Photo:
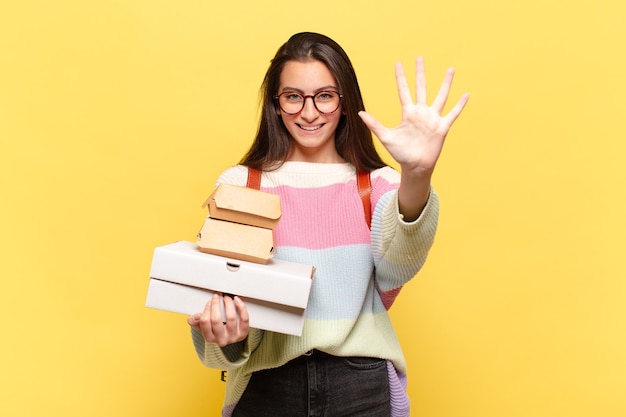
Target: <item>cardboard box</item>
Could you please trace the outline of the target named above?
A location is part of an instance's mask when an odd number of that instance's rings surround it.
[[[251,188],[236,186],[228,184],[220,184],[202,206],[204,207],[208,205],[211,218],[223,220],[270,229],[274,229],[278,223],[282,214],[279,196]]]
[[[205,222],[198,236],[198,245],[201,251],[207,253],[257,263],[266,264],[273,255],[274,251],[272,230],[264,228],[210,218],[206,218]]]
[[[203,311],[205,305],[214,292],[238,295],[242,297],[249,311],[251,327],[300,336],[304,322],[304,316],[311,288],[315,267],[273,259],[265,265],[218,256],[201,252],[194,242],[181,241],[155,248],[150,274],[150,282],[146,303],[148,307],[186,314],[191,314]]]

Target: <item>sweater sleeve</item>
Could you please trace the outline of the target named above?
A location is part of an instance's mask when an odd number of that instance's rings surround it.
[[[400,288],[416,275],[425,263],[429,251],[433,244],[438,222],[439,202],[437,195],[432,188],[427,203],[419,217],[414,222],[405,222],[399,211],[397,189],[391,190],[382,195],[376,204],[372,221],[371,235],[372,249],[376,271],[377,284],[380,291],[389,291]]]
[[[258,347],[263,337],[264,331],[251,328],[248,336],[244,341],[226,346],[221,349],[216,343],[207,343],[199,330],[191,327],[192,339],[197,355],[205,366],[216,369],[229,370],[235,369],[246,363],[249,358],[251,353]]]

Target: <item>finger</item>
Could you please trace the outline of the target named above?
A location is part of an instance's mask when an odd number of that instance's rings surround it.
[[[219,294],[214,294],[212,298],[210,308],[211,322],[212,326],[214,326],[219,323],[219,324],[223,324],[224,320],[223,313],[223,297]]]
[[[397,62],[395,66],[396,81],[397,85],[398,93],[400,99],[401,105],[408,105],[413,104],[413,100],[409,89],[405,74],[404,69],[401,63]]]
[[[224,324],[228,327],[227,331],[230,332],[235,330],[237,325],[237,313],[233,299],[229,296],[223,296],[224,304],[224,310],[225,316],[224,314],[223,320]]]
[[[454,68],[449,68],[446,73],[446,74],[435,99],[432,106],[437,112],[438,114],[442,113],[448,98],[451,86],[454,76]]]
[[[241,298],[237,296],[235,296],[234,300],[237,311],[239,315],[239,330],[242,335],[247,335],[249,330],[249,314],[247,308],[245,304]]]
[[[210,301],[207,305],[201,319],[203,323],[202,328],[206,331],[208,335],[212,337],[211,342],[216,337],[215,330],[223,327],[222,321],[220,296],[218,294],[214,293]]]
[[[191,327],[199,328],[200,318],[201,314],[199,313],[194,314],[189,316],[187,321],[188,323]]]
[[[451,110],[444,118],[449,127],[451,126],[459,116],[465,107],[469,99],[470,95],[467,93],[465,93]]]
[[[365,111],[360,111],[358,114],[369,129],[380,139],[385,133],[387,129],[383,124],[378,121],[375,117]]]
[[[210,342],[213,341],[214,336],[213,335],[211,326],[212,314],[211,314],[213,302],[217,296],[215,293],[212,298],[206,304],[203,312],[198,315],[195,315],[198,321],[198,325],[205,339]]]
[[[215,299],[216,295],[217,294],[213,294],[212,298],[206,303],[202,313],[201,312],[199,316],[195,316],[197,317],[199,322],[202,323],[206,323],[210,322],[211,316],[211,311],[213,300]]]
[[[417,104],[427,104],[427,91],[425,71],[425,65],[423,56],[418,56],[416,62],[416,100]]]

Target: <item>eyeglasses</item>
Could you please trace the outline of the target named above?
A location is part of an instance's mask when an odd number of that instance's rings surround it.
[[[342,97],[344,96],[335,91],[330,90],[326,91],[321,91],[313,95],[303,95],[294,91],[287,91],[275,96],[274,99],[278,101],[280,107],[283,112],[290,115],[295,115],[302,111],[304,107],[307,98],[311,98],[317,111],[323,114],[327,114],[335,112],[339,108]]]

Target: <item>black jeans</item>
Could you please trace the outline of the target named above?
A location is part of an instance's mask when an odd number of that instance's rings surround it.
[[[388,373],[385,360],[376,358],[350,357],[335,357],[318,351],[314,351],[289,362],[279,368],[255,372],[231,417],[390,417],[390,399]]]

